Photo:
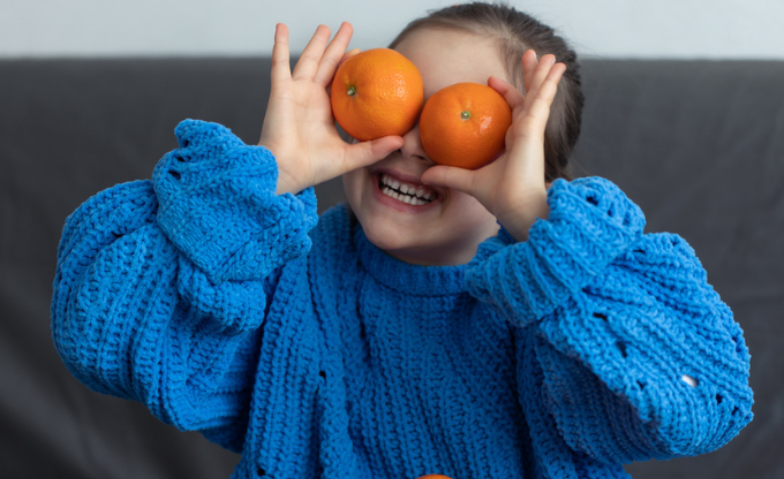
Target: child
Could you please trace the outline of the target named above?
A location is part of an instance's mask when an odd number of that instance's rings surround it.
[[[550,29],[510,7],[471,3],[445,8],[410,24],[391,45],[414,62],[424,77],[425,99],[448,84],[464,81],[487,83],[502,94],[514,111],[502,156],[476,172],[434,165],[419,143],[418,126],[402,136],[350,144],[338,138],[325,89],[348,45],[352,29],[345,23],[329,43],[329,30],[320,26],[291,72],[285,25],[276,28],[271,95],[259,146],[247,146],[221,125],[186,119],[175,128],[180,147],[162,157],[150,180],[121,184],[95,195],[67,219],[60,245],[52,306],[53,339],[70,371],[96,391],[144,402],[158,418],[183,430],[197,430],[216,443],[242,454],[234,478],[411,478],[441,473],[456,479],[625,477],[624,462],[702,454],[726,445],[751,419],[752,392],[748,385],[749,356],[740,327],[712,287],[692,248],[675,233],[643,234],[644,214],[612,182],[595,176],[568,181],[565,165],[577,138],[582,101],[575,55]],[[348,201],[317,217],[313,185],[342,174]],[[423,205],[410,205],[402,195],[422,197]]]

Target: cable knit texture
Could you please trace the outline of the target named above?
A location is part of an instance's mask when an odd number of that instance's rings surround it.
[[[675,233],[643,234],[645,219],[639,208],[609,180],[595,177],[555,181],[548,192],[549,219],[534,222],[527,242],[516,243],[505,229],[483,242],[468,265],[438,267],[410,265],[394,259],[372,244],[342,204],[317,217],[314,190],[275,196],[278,168],[269,150],[244,144],[222,125],[186,119],[175,131],[181,147],[162,157],[151,180],[119,184],[89,199],[67,219],[60,244],[51,313],[54,344],[71,372],[93,390],[143,402],[158,418],[183,430],[198,430],[211,440],[242,455],[233,477],[286,479],[329,478],[414,479],[426,474],[445,474],[455,479],[628,477],[620,465],[633,461],[697,455],[715,450],[730,441],[752,418],[753,393],[748,385],[749,356],[740,327],[711,285],[692,248]]]

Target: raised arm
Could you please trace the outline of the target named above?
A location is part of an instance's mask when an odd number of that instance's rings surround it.
[[[659,459],[706,453],[723,446],[752,419],[753,394],[748,385],[749,357],[740,326],[736,323],[729,308],[707,282],[707,275],[691,247],[679,236],[667,233],[643,235],[644,218],[641,211],[614,185],[605,179],[585,178],[571,182],[557,181],[548,194],[550,220],[537,220],[526,243],[515,243],[505,232],[485,243],[466,274],[470,292],[518,326],[518,379],[522,406],[531,409],[536,401],[549,413],[550,429],[573,449],[603,463],[626,463],[636,460]]]
[[[316,224],[315,196],[311,187],[298,194],[276,195],[277,170],[274,157],[263,147],[247,146],[222,125],[189,120],[180,123],[175,131],[181,147],[162,157],[151,180],[117,185],[89,199],[67,219],[60,244],[51,311],[54,342],[64,362],[75,376],[95,391],[141,401],[160,419],[183,430],[198,430],[228,448],[238,451],[245,429],[243,425],[264,318],[266,296],[272,292],[281,269],[304,255],[311,245],[307,232]]]

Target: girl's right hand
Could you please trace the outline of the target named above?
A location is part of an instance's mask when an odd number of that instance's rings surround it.
[[[320,25],[304,50],[292,73],[289,62],[288,29],[284,24],[277,24],[272,55],[271,82],[271,92],[263,124],[259,145],[268,148],[276,158],[279,171],[277,195],[289,192],[294,194],[355,169],[375,163],[402,146],[404,141],[400,136],[388,136],[371,141],[348,144],[339,135],[332,116],[330,96],[327,89],[341,61],[346,59],[345,52],[353,31],[352,26],[345,21],[331,42],[327,45],[330,35],[329,27]]]

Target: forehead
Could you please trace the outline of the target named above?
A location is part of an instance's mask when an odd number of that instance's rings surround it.
[[[425,99],[440,89],[455,83],[464,82],[472,82],[487,84],[488,77],[492,75],[511,82],[495,40],[472,33],[458,30],[425,28],[414,31],[403,39],[395,48],[415,64],[423,77]]]

